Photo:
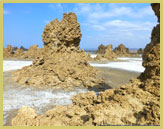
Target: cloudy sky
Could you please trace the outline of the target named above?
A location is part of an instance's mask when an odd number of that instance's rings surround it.
[[[105,3],[100,3],[102,4],[97,3],[85,4],[87,3],[74,4],[66,3],[68,4],[45,3],[47,4],[42,3],[38,4],[39,3],[31,4],[32,3],[27,4],[7,3],[3,5],[3,37],[4,37],[3,41],[4,48],[8,44],[19,47],[22,45],[27,48],[34,44],[38,44],[41,48],[43,45],[41,35],[46,24],[52,20],[57,18],[61,20],[64,14],[62,13],[75,12],[78,18],[78,22],[80,23],[81,27],[82,35],[82,39],[80,45],[81,48],[88,49],[95,49],[101,44],[107,45],[108,44],[113,44],[113,48],[117,46],[121,43],[125,44],[126,47],[133,48],[144,48],[146,44],[150,42],[150,36],[153,26],[157,24],[157,20],[151,8],[149,3],[142,4],[142,3],[133,4],[129,4]]]

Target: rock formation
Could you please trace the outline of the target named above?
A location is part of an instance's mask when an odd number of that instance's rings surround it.
[[[19,47],[13,47],[13,51],[16,51],[18,48]]]
[[[38,48],[38,45],[35,45],[31,46],[29,50],[25,49],[22,45],[20,48],[14,47],[13,47],[10,45],[8,45],[7,48],[3,48],[3,57],[6,58],[13,58],[24,59],[28,58],[29,59],[33,59],[39,56],[40,54],[41,56],[42,49]]]
[[[6,58],[12,57],[14,55],[14,51],[12,46],[11,45],[7,45],[7,48],[3,48],[3,57]]]
[[[119,46],[114,49],[114,53],[115,52],[117,56],[122,57],[129,56],[129,49],[127,48],[122,44],[119,45]]]
[[[58,47],[65,46],[68,48],[75,49],[79,49],[79,45],[81,38],[80,24],[77,22],[77,18],[75,14],[71,12],[68,14],[64,13],[63,19],[62,19],[60,23],[57,19],[52,21],[48,24],[45,27],[43,32],[42,37],[44,43],[44,47],[47,47],[51,49]]]
[[[141,48],[139,48],[137,52],[137,54],[142,54],[143,53],[143,49]]]
[[[22,46],[19,48],[22,49],[25,51],[29,50],[27,49]]]
[[[22,58],[24,55],[24,50],[20,48],[18,48],[13,56],[17,58]]]
[[[105,49],[103,49],[103,52],[100,48],[99,51],[100,49],[99,53],[101,50],[101,53],[96,56],[95,60],[102,60],[100,59],[104,58],[108,60],[113,60],[117,59],[117,58],[116,54],[112,51],[112,45],[108,45],[105,47],[104,45]]]
[[[41,48],[38,48],[38,45],[32,45],[26,52],[23,57],[24,58],[28,58],[35,59],[37,57],[41,55]]]
[[[73,104],[66,106],[58,106],[48,111],[42,115],[37,115],[34,110],[30,108],[24,107],[20,109],[16,117],[12,121],[12,125],[37,126],[43,126],[48,125],[46,126],[54,125],[59,126],[68,125],[73,126],[78,125],[96,125],[94,126],[103,125],[160,125],[160,24],[158,24],[152,31],[151,41],[145,48],[143,55],[143,66],[145,67],[145,71],[141,74],[139,78],[135,80],[131,80],[131,83],[124,85],[119,88],[107,90],[98,94],[97,96],[95,92],[90,92],[83,94],[79,94],[73,97],[72,100]],[[151,4],[153,10],[154,10],[156,15],[159,20],[159,14],[160,4]]]
[[[98,51],[97,49],[96,54],[104,54],[105,52],[106,47],[102,44],[98,47]]]
[[[44,43],[44,46],[42,50],[40,55],[33,61],[33,64],[15,72],[13,78],[15,81],[21,84],[31,85],[36,86],[47,86],[51,87],[60,88],[70,89],[74,87],[91,87],[99,85],[102,81],[100,78],[100,80],[96,78],[97,74],[98,73],[96,69],[89,65],[87,58],[88,58],[87,54],[82,49],[80,52],[79,47],[80,40],[81,38],[80,25],[77,21],[77,17],[74,13],[70,13],[68,14],[64,14],[64,16],[60,23],[57,19],[53,21],[46,25],[44,31],[42,35]],[[33,51],[37,51],[37,46],[34,46],[26,52],[28,56],[30,51],[34,47]]]

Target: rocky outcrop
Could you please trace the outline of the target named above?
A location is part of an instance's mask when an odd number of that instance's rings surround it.
[[[81,34],[80,25],[77,21],[77,18],[75,14],[71,12],[68,14],[64,13],[63,19],[62,19],[60,23],[57,19],[52,21],[48,24],[45,27],[42,35],[42,39],[44,43],[44,47],[47,47],[51,49],[58,47],[65,46],[72,49],[79,49],[79,45],[81,38]]]
[[[101,53],[96,56],[95,59],[96,60],[100,60],[104,58],[105,59],[109,60],[113,60],[117,59],[117,58],[116,54],[112,51],[112,45],[107,45],[103,51],[103,53],[101,49]],[[99,50],[100,50],[100,49],[99,48]]]
[[[43,49],[39,48],[38,49],[38,45],[32,45],[28,50],[28,52],[27,50],[23,57],[24,58],[29,58],[34,59],[39,56],[41,55],[41,50]]]
[[[79,94],[73,97],[72,100],[73,104],[66,106],[58,106],[48,111],[42,115],[36,115],[33,109],[27,109],[23,112],[24,108],[20,109],[18,114],[12,121],[12,125],[23,125],[27,126],[31,125],[35,126],[52,125],[64,126],[68,125],[72,126],[79,125],[93,125],[97,126],[102,125],[159,125],[160,123],[160,63],[160,23],[152,30],[151,42],[145,47],[143,55],[143,66],[145,67],[145,71],[141,74],[139,78],[135,80],[131,80],[131,83],[124,85],[119,88],[107,90],[98,94],[97,96],[95,92],[88,92],[84,94]],[[153,9],[157,15],[159,8],[160,4],[151,4]],[[26,115],[27,112],[33,112],[31,116]]]
[[[56,20],[54,20],[47,25],[46,24],[45,29],[42,36],[43,36],[44,46],[40,55],[38,52],[38,57],[34,60],[32,65],[30,66],[24,67],[24,68],[13,73],[13,79],[17,82],[21,84],[37,86],[46,86],[56,88],[60,88],[71,89],[74,87],[85,87],[87,88],[99,85],[101,83],[103,83],[103,81],[96,78],[97,74],[98,73],[96,69],[89,65],[88,60],[88,56],[85,52],[84,50],[79,51],[79,44],[81,36],[80,27],[79,22],[78,24],[76,16],[74,13],[64,14],[64,16],[60,23]],[[33,51],[37,51],[37,46],[34,46],[26,52],[28,56],[31,49],[31,56],[32,54],[32,48],[34,48]]]
[[[98,47],[98,51],[97,49],[96,54],[104,54],[105,52],[106,47],[102,44]]]
[[[18,48],[19,47],[13,47],[13,51],[16,51]]]
[[[144,82],[144,85],[141,87],[145,88],[143,89],[154,94],[159,97],[160,95],[160,23],[153,28],[151,38],[151,42],[145,47],[143,55],[142,54],[143,60],[143,66],[145,67],[145,71],[141,75],[139,78]],[[156,4],[154,3],[150,5],[152,5],[152,9],[154,10],[157,17],[159,22],[159,16],[158,12],[160,5],[161,4]]]
[[[29,50],[24,48],[23,46],[19,47],[21,48],[13,47],[10,45],[8,45],[7,48],[3,48],[3,57],[6,58],[13,58],[24,59],[28,58],[29,59],[33,59],[39,56],[40,54],[41,56],[42,50],[43,49],[38,48],[38,45],[35,45],[31,46]]]
[[[114,49],[114,53],[115,52],[117,56],[122,57],[130,56],[129,53],[129,49],[127,48],[122,44],[119,45],[119,46]]]
[[[141,48],[139,48],[137,52],[137,54],[142,54],[143,53],[143,49]]]
[[[23,58],[24,54],[24,50],[20,48],[18,48],[13,56],[17,58]]]
[[[91,67],[87,61],[87,56],[84,51],[77,51],[79,52],[73,51],[66,51],[66,48],[62,49],[59,53],[55,52],[50,56],[44,56],[36,58],[31,66],[24,67],[24,68],[15,72],[13,77],[15,81],[21,84],[31,85],[36,86],[47,86],[51,87],[60,88],[70,89],[74,87],[92,87],[96,85],[97,85],[99,80],[96,80],[97,72],[93,67]]]
[[[25,51],[29,50],[27,49],[22,46],[19,48]]]
[[[9,58],[13,56],[14,55],[14,51],[12,46],[11,45],[7,45],[7,48],[3,48],[3,57],[5,58]]]
[[[144,106],[150,107],[150,103],[155,102],[157,102],[150,93],[146,92],[145,92],[140,88],[137,86],[141,84],[138,80],[135,80],[134,82],[128,85],[120,87],[122,88],[106,90],[105,92],[102,92],[98,95],[94,92],[81,93],[75,96],[73,96],[72,100],[73,104],[72,105],[64,106],[58,106],[48,111],[45,114],[41,115],[36,115],[34,110],[33,113],[32,117],[34,114],[36,118],[30,119],[32,118],[26,118],[28,117],[26,112],[30,112],[34,109],[27,109],[24,115],[24,108],[20,108],[18,115],[12,120],[12,124],[15,125],[21,125],[44,126],[83,126],[92,125],[96,126],[105,125],[128,125],[147,124],[147,122],[149,122],[148,124],[159,124],[159,119],[156,117],[153,118],[153,123],[150,123],[151,121],[146,121],[146,114],[142,114],[145,109],[148,112],[144,112],[144,113],[148,113],[148,117],[151,111],[153,111],[158,114],[159,113],[159,109],[157,108],[153,108],[153,110],[149,110]],[[142,121],[141,123],[137,122],[138,118]],[[150,102],[148,104],[148,101],[152,101]]]

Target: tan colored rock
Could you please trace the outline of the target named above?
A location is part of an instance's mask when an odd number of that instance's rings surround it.
[[[21,46],[20,48],[14,47],[13,47],[10,45],[8,45],[7,48],[3,48],[3,57],[6,58],[19,58],[17,59],[22,58],[23,58],[27,59],[25,58],[33,59],[41,55],[42,53],[42,49],[37,47],[39,46],[37,45],[35,45],[31,46],[29,50],[25,51],[26,50],[25,48]],[[16,50],[16,52],[13,51]]]
[[[29,50],[27,49],[22,46],[19,48],[22,49],[25,51]]]
[[[64,16],[61,22],[56,22],[56,20],[49,23],[45,28],[43,35],[44,46],[42,49],[41,54],[36,45],[31,47],[25,54],[25,55],[29,56],[30,54],[32,58],[33,55],[38,57],[34,60],[32,65],[25,67],[20,70],[18,70],[14,73],[13,74],[13,79],[18,83],[28,85],[39,86],[46,86],[56,88],[60,88],[71,89],[74,87],[85,87],[87,88],[99,85],[101,83],[103,83],[102,79],[97,79],[96,77],[98,73],[96,69],[89,65],[88,60],[88,56],[85,52],[84,50],[79,51],[79,44],[81,36],[80,30],[80,26],[74,13],[70,13],[68,14],[64,14]],[[55,39],[58,41],[56,45]],[[53,28],[52,30],[47,28]],[[38,54],[36,54],[36,51],[38,51]],[[66,38],[63,40],[64,36]],[[57,47],[53,47],[51,46],[56,46]],[[52,37],[48,36],[51,35]],[[56,28],[58,29],[53,29]],[[59,35],[57,34],[60,33]]]
[[[14,56],[14,57],[21,58],[24,56],[24,51],[25,50],[21,49],[18,48],[15,53]]]
[[[143,49],[141,48],[139,48],[137,52],[137,54],[142,54],[143,53]]]
[[[32,45],[25,53],[23,58],[29,58],[33,59],[41,55],[41,48],[38,48],[38,45]]]
[[[116,54],[112,51],[112,45],[110,45],[112,44],[108,45],[104,48],[106,49],[101,49],[103,48],[99,49],[101,52],[101,53],[96,56],[95,59],[96,60],[106,59],[109,60],[113,60],[117,59],[117,58]],[[102,51],[102,50],[103,50],[104,51]]]
[[[98,84],[100,80],[96,79],[97,74],[97,70],[90,66],[88,62],[87,61],[87,56],[84,52],[78,51],[79,52],[73,51],[70,53],[66,51],[62,53],[60,52],[56,54],[56,53],[48,57],[40,57],[36,58],[31,66],[24,67],[24,68],[15,72],[13,77],[15,81],[21,84],[31,85],[36,86],[47,86],[51,87],[70,88],[70,89],[74,86],[83,87],[81,86],[88,87],[92,87]]]
[[[80,24],[77,22],[77,18],[75,14],[71,12],[68,14],[64,13],[63,19],[62,19],[60,23],[57,19],[52,21],[48,24],[45,26],[44,31],[42,35],[43,43],[44,41],[44,46],[48,47],[48,48],[52,49],[56,47],[59,47],[63,45],[67,47],[69,47],[77,49],[79,48],[79,45],[81,38]]]
[[[129,53],[129,49],[127,48],[122,44],[119,45],[119,46],[114,49],[114,53],[115,52],[117,56],[122,57],[130,56]]]
[[[11,45],[7,45],[7,48],[3,48],[3,57],[6,58],[12,57],[14,54],[13,47]]]
[[[106,47],[102,44],[98,47],[98,51],[97,49],[96,54],[104,54],[105,52]]]
[[[66,106],[58,106],[48,111],[42,115],[37,115],[35,118],[31,119],[30,118],[25,121],[22,119],[26,118],[26,115],[17,115],[14,119],[14,124],[12,121],[12,125],[24,125],[28,126],[28,120],[31,122],[36,122],[32,125],[42,126],[40,125],[63,125],[67,126],[88,125],[102,126],[103,125],[160,125],[160,80],[160,36],[159,25],[153,28],[152,34],[151,43],[146,46],[143,55],[143,66],[145,67],[145,71],[141,74],[139,78],[131,81],[132,82],[126,85],[123,85],[119,88],[112,89],[101,92],[97,96],[94,92],[90,92],[74,96],[72,100],[73,104]],[[152,3],[153,10],[158,13],[158,5],[153,5]]]
[[[19,110],[17,115],[18,117],[12,120],[12,124],[18,124],[23,126],[27,125],[31,126],[29,125],[33,125],[34,121],[33,123],[33,118],[34,120],[37,116],[37,115],[34,109],[30,108],[26,106],[24,106],[20,109],[22,110]]]
[[[142,83],[138,80],[135,80],[133,83],[123,86],[119,88],[107,90],[105,92],[101,92],[98,96],[93,92],[81,93],[77,95],[72,98],[73,105],[65,106],[58,106],[48,111],[44,114],[40,116],[41,115],[37,115],[37,117],[30,121],[36,121],[34,122],[40,121],[39,126],[45,125],[54,126],[58,125],[63,126],[80,126],[93,125],[97,126],[104,125],[145,125],[148,123],[150,125],[154,125],[159,124],[159,120],[157,116],[159,110],[157,106],[149,107],[145,105],[148,103],[158,103],[157,99],[153,98],[154,96],[148,92],[146,92],[138,86]],[[18,114],[14,119],[15,121],[19,120],[18,124],[16,123],[12,123],[12,125],[19,125],[20,120]],[[150,112],[152,111],[156,113],[155,118],[157,119],[152,118]],[[145,121],[146,119],[143,120],[143,116],[145,118],[149,118],[149,120]],[[142,111],[148,111],[146,112],[142,113],[144,112]],[[150,116],[150,119],[149,117],[145,116]],[[142,121],[144,122],[140,122],[140,120]],[[37,124],[32,124],[35,125]]]

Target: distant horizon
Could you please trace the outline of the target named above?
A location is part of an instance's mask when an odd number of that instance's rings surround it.
[[[92,4],[86,3],[82,4],[72,3],[26,3],[4,3],[3,10],[3,47],[6,48],[8,44],[14,47],[18,47],[22,46],[25,48],[29,49],[30,46],[34,45],[38,45],[39,49],[43,47],[43,44],[41,35],[46,24],[55,19],[61,20],[63,16],[63,13],[73,12],[76,14],[81,27],[82,37],[80,44],[80,48],[82,48],[85,50],[97,50],[99,45],[101,44],[105,45],[112,44],[114,48],[123,43],[127,48],[132,49],[136,49],[143,48],[150,42],[150,38],[151,32],[153,28],[157,23],[157,19],[152,10],[149,3],[137,3],[131,4],[123,3],[90,3]]]
[[[98,46],[97,48],[84,48],[86,49],[82,48],[79,49],[83,49],[86,51],[94,51],[98,50]],[[139,48],[128,48],[131,50],[137,50],[141,48]],[[31,46],[27,48],[23,46],[22,47],[26,48],[24,49],[29,49]],[[21,46],[20,47],[16,46],[12,46],[12,45],[10,46],[20,48]],[[117,46],[115,47],[113,47],[113,49],[117,47],[119,47]],[[37,46],[39,47],[37,48],[43,48],[41,47]],[[34,44],[32,45],[36,45],[38,44]],[[2,47],[4,48],[8,47],[6,46],[7,47]],[[8,45],[10,45],[9,43]],[[143,47],[142,49],[144,49]],[[126,48],[127,48],[127,47],[126,46]]]

